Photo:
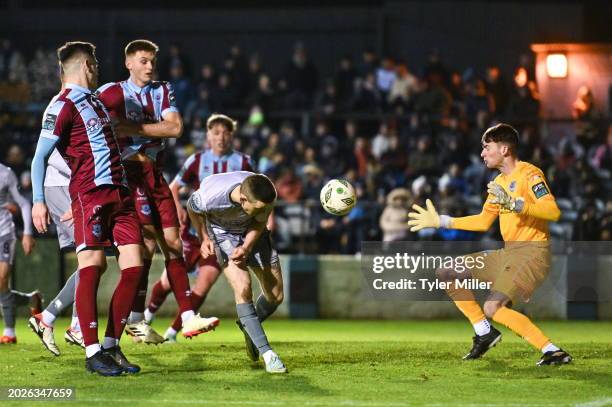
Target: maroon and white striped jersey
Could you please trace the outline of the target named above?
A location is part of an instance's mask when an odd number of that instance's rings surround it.
[[[194,191],[198,189],[202,180],[211,175],[221,173],[240,171],[249,171],[253,172],[255,166],[251,158],[246,154],[233,150],[227,154],[222,156],[217,156],[209,148],[207,150],[193,154],[187,159],[176,176],[175,181],[182,186],[188,186]]]
[[[40,137],[58,140],[56,148],[69,166],[71,174],[69,189],[71,196],[75,197],[78,192],[85,192],[93,189],[101,185],[122,185],[127,186],[124,170],[121,163],[120,150],[111,125],[111,120],[107,110],[97,97],[88,89],[74,84],[66,84],[65,88],[51,101],[44,113]]]
[[[128,79],[124,81],[107,83],[97,90],[97,95],[109,111],[112,118],[126,119],[138,123],[154,123],[162,121],[164,116],[170,112],[178,112],[173,91],[171,86],[168,82],[153,81],[141,88]],[[139,152],[143,153],[156,162],[160,163],[161,153],[165,147],[165,139],[156,139],[136,135],[119,139],[123,160]]]

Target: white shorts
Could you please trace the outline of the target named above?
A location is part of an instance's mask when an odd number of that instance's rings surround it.
[[[73,247],[75,246],[74,235],[74,229],[72,221],[64,222],[60,221],[61,216],[71,208],[71,200],[67,186],[52,186],[44,188],[45,198],[50,215],[53,221],[56,226],[59,244],[60,248]]]
[[[16,239],[14,234],[10,233],[0,237],[0,262],[4,262],[10,264],[8,265],[13,265],[15,256],[15,249]]]

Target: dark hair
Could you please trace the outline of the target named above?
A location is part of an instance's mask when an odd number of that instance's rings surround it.
[[[261,174],[257,174],[246,177],[241,184],[241,193],[245,195],[250,202],[260,201],[266,204],[273,203],[277,197],[277,193],[273,184],[269,178]]]
[[[516,155],[517,148],[519,143],[518,131],[508,124],[500,123],[486,130],[482,137],[482,143],[489,142],[503,143],[507,145],[512,155]]]
[[[159,47],[151,41],[143,39],[138,39],[128,43],[125,48],[124,52],[126,57],[134,54],[139,51],[143,51],[150,52],[155,54],[159,51]]]
[[[75,41],[67,42],[63,45],[57,49],[57,56],[60,64],[65,64],[69,60],[78,55],[83,54],[88,55],[95,58],[95,51],[96,47],[91,43],[87,42]]]

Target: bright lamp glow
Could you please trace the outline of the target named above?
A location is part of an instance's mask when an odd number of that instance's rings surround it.
[[[549,54],[546,59],[546,65],[547,73],[550,78],[564,78],[567,76],[568,68],[568,63],[567,58],[565,54]]]

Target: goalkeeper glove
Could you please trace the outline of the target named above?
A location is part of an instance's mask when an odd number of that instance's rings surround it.
[[[424,228],[440,228],[440,217],[437,212],[433,204],[430,199],[426,199],[426,204],[427,210],[415,204],[411,207],[417,212],[409,212],[408,217],[413,219],[408,221],[408,225],[411,226],[410,231],[415,232],[420,230]]]
[[[498,204],[502,208],[514,212],[521,212],[524,202],[521,198],[512,198],[502,186],[492,181],[487,184],[488,193],[494,197],[489,202],[493,204]]]

